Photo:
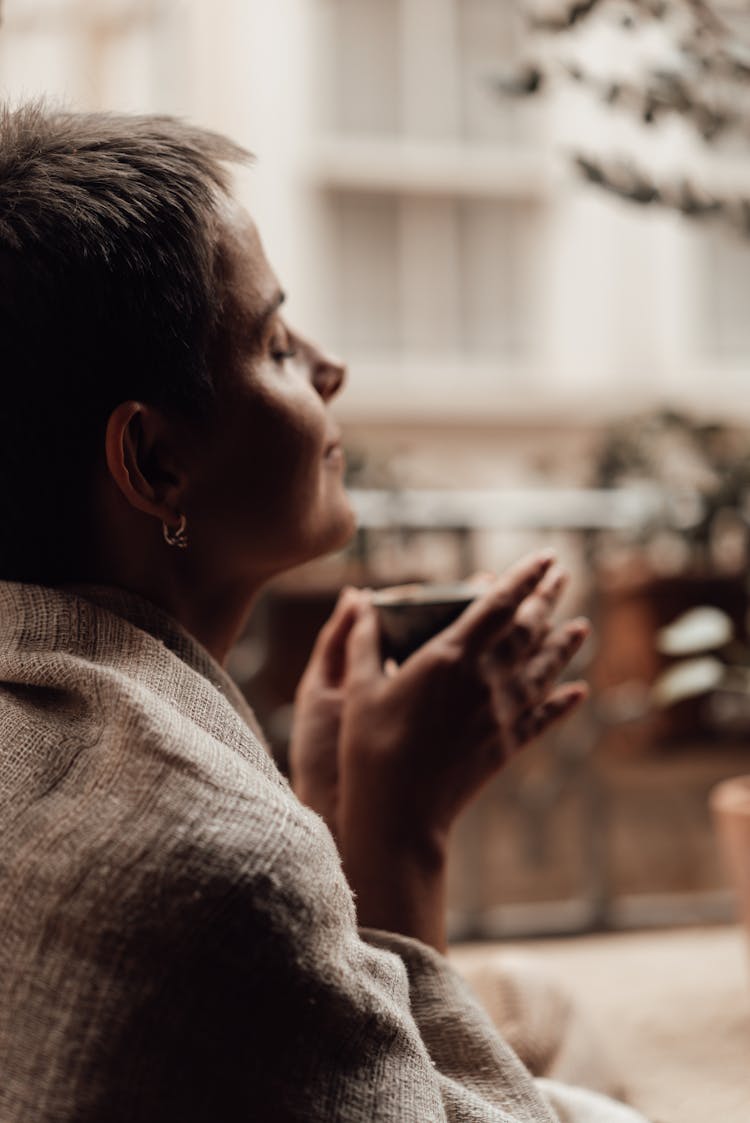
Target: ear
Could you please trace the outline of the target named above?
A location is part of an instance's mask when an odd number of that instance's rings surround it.
[[[175,513],[184,511],[181,502],[187,480],[184,469],[179,463],[174,451],[178,435],[175,429],[159,411],[150,406],[134,401],[126,401],[117,406],[108,419],[105,438],[105,452],[108,471],[122,494],[131,506],[162,521],[173,518]]]

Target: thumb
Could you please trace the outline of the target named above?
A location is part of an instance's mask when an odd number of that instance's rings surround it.
[[[347,638],[357,617],[361,595],[355,588],[347,587],[341,593],[331,616],[321,629],[314,644],[308,663],[307,674],[326,687],[338,687],[345,674]]]
[[[350,632],[347,647],[347,677],[353,680],[362,679],[367,680],[384,675],[380,646],[380,633],[377,613],[371,602],[363,598],[360,602],[357,618]]]

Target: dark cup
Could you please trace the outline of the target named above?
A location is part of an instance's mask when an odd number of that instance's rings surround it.
[[[376,591],[371,598],[378,615],[381,639],[381,651],[384,659],[391,658],[400,663],[436,634],[452,623],[483,590],[480,585],[464,583],[448,584],[414,584],[387,588]]]

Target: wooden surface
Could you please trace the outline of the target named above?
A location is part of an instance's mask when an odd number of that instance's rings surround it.
[[[481,958],[523,954],[554,975],[577,997],[600,1031],[624,1081],[631,1102],[655,1123],[750,1123],[750,949],[739,927],[725,926],[650,932],[622,933],[562,939],[459,945],[450,950],[457,968]]]

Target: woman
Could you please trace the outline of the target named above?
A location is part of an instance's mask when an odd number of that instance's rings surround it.
[[[229,141],[168,119],[65,115],[37,105],[3,113],[0,123],[0,313],[5,429],[1,453],[0,652],[1,803],[0,1114],[3,1123],[140,1120],[369,1121],[619,1119],[628,1109],[574,1090],[536,1083],[494,1031],[442,957],[446,846],[458,811],[514,751],[580,703],[583,685],[553,685],[586,634],[585,622],[548,623],[564,577],[543,553],[518,564],[392,676],[380,666],[376,617],[366,594],[348,590],[321,635],[300,688],[292,754],[294,794],[266,754],[252,715],[222,666],[259,590],[270,576],[345,543],[354,524],[343,486],[340,436],[327,407],[343,383],[344,367],[285,325],[281,293],[249,215],[232,199],[224,163],[243,156]]]

